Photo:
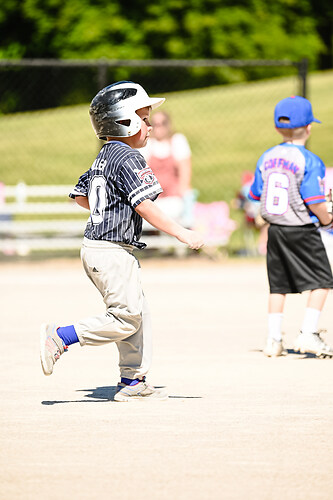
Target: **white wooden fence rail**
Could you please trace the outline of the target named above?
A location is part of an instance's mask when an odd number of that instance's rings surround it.
[[[87,211],[78,205],[67,196],[73,186],[61,185],[27,185],[20,183],[15,186],[0,185],[0,253],[9,254],[28,255],[31,251],[42,250],[79,250],[81,245],[85,226],[89,215]],[[147,223],[144,227],[144,234],[143,241],[152,249],[174,249],[179,253],[186,252],[186,246],[174,238],[157,232],[152,233],[151,228]],[[46,219],[40,219],[45,215],[50,217]],[[32,197],[38,199],[38,201],[31,201]],[[57,201],[62,197],[65,201]],[[56,201],[50,201],[53,197]],[[39,201],[44,198],[47,201]],[[82,214],[82,220],[78,215]]]

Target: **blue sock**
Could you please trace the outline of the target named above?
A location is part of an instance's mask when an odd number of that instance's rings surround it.
[[[62,327],[58,327],[57,332],[58,336],[62,339],[63,343],[68,346],[75,343],[79,342],[79,340],[74,327],[73,325],[69,325],[71,326]]]
[[[134,379],[134,380],[122,377],[121,379],[121,383],[125,383],[123,384],[132,386],[137,384],[142,381],[138,379]]]

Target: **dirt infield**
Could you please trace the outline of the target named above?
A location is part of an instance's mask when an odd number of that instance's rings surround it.
[[[331,499],[333,488],[332,460],[333,422],[332,360],[321,360],[293,353],[292,345],[301,323],[307,294],[288,297],[284,323],[285,339],[289,354],[286,358],[268,359],[261,352],[266,332],[267,283],[264,262],[191,260],[185,261],[142,261],[144,288],[150,305],[154,329],[154,358],[149,381],[157,386],[167,386],[170,397],[166,402],[148,402],[116,403],[112,401],[114,387],[118,381],[117,352],[114,345],[98,348],[73,345],[57,364],[51,378],[42,374],[39,361],[39,328],[42,321],[56,321],[60,324],[69,324],[83,316],[98,313],[103,305],[97,292],[85,276],[78,260],[0,265],[1,315],[0,484],[0,499],[138,499],[245,499],[266,500]],[[319,325],[330,329],[325,338],[333,345],[332,309],[333,297],[331,292]]]

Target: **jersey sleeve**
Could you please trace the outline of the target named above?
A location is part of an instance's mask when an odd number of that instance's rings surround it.
[[[138,151],[138,154],[129,156],[123,164],[119,171],[119,186],[121,190],[125,195],[133,208],[137,206],[142,202],[147,199],[155,200],[157,197],[163,190],[151,168],[147,165],[142,155]]]
[[[260,200],[263,188],[263,182],[261,170],[263,155],[258,161],[257,163],[254,180],[251,186],[249,191],[248,198],[251,200],[259,201]]]
[[[88,196],[88,171],[83,174],[80,177],[77,184],[76,185],[69,194],[69,197],[75,199],[76,196]]]
[[[320,158],[313,154],[309,154],[306,158],[306,162],[303,180],[300,187],[300,193],[306,205],[309,205],[317,203],[325,202],[325,166]]]

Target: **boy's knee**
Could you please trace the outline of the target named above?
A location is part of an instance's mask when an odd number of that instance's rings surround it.
[[[130,317],[126,318],[125,322],[126,320],[127,327],[130,331],[131,332],[129,335],[129,336],[134,334],[140,329],[142,322],[142,316],[140,315],[130,315]]]
[[[141,313],[135,313],[127,311],[119,311],[115,312],[114,309],[111,313],[110,309],[107,313],[108,316],[113,316],[117,320],[120,325],[123,335],[124,333],[124,338],[128,337],[136,333],[140,329],[142,322],[142,317]]]

